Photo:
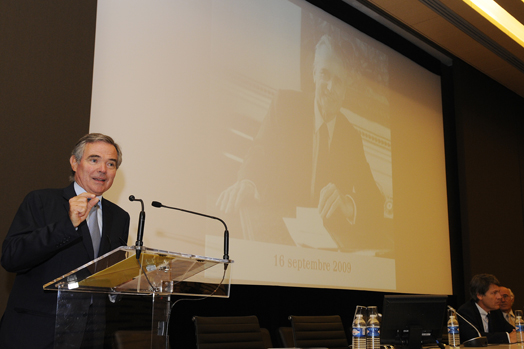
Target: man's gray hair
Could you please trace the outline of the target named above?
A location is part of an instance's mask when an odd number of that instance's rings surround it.
[[[334,38],[327,34],[324,34],[320,39],[316,45],[315,50],[315,55],[313,65],[313,73],[316,74],[319,56],[319,52],[320,52],[322,48],[326,48],[335,55],[342,61],[343,66],[347,73],[349,73],[349,59],[354,57],[355,53],[355,49],[352,43],[348,42],[344,42],[344,44],[339,40],[334,39]]]
[[[89,133],[80,138],[72,150],[71,155],[75,157],[76,162],[80,162],[83,156],[86,144],[91,143],[100,142],[104,142],[110,144],[114,146],[117,152],[117,159],[116,168],[118,169],[122,161],[122,153],[120,148],[118,144],[109,136],[99,133]],[[75,171],[72,170],[72,174],[70,176],[70,181],[74,181]]]

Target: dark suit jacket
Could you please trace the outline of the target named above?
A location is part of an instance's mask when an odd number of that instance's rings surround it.
[[[493,344],[508,343],[508,337],[507,332],[513,331],[514,327],[507,322],[504,318],[502,312],[498,310],[490,312],[490,333],[485,333],[481,317],[474,300],[470,300],[458,309],[458,313],[468,320],[472,324],[476,327],[482,336],[486,336],[489,344]],[[478,332],[458,316],[461,343],[472,338],[478,337]]]
[[[315,132],[314,96],[299,91],[281,90],[273,101],[268,112],[239,172],[239,180],[248,179],[255,183],[261,196],[261,203],[280,208],[280,217],[294,217],[297,206],[306,207],[318,207],[318,188],[312,197],[311,188],[313,169],[313,136]],[[330,149],[329,170],[331,176],[328,181],[335,184],[343,195],[349,195],[354,199],[357,210],[355,225],[351,227],[341,214],[330,222],[323,221],[325,226],[341,247],[364,247],[369,242],[375,246],[381,242],[380,236],[373,236],[372,231],[379,231],[383,229],[369,229],[369,225],[375,225],[384,219],[384,199],[374,179],[364,153],[361,135],[341,112],[337,117]]]
[[[16,214],[2,247],[1,264],[7,271],[16,273],[16,277],[0,327],[0,342],[3,348],[45,348],[53,345],[57,299],[57,292],[44,292],[43,285],[85,264],[94,259],[94,253],[88,228],[85,220],[76,230],[69,218],[69,199],[76,195],[72,184],[63,189],[49,189],[34,191],[27,195]],[[104,198],[102,201],[103,227],[99,256],[127,243],[130,215],[119,207]]]

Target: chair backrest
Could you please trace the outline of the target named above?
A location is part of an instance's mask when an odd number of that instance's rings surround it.
[[[267,328],[261,328],[262,335],[264,343],[264,346],[267,348],[273,348],[273,346],[270,332],[269,331]]]
[[[212,317],[207,317],[195,316],[193,319],[195,326],[197,345],[197,349],[266,349],[257,316]]]
[[[279,327],[278,331],[280,336],[281,345],[285,348],[290,348],[295,346],[294,343],[293,332],[291,327]]]
[[[294,346],[302,348],[321,347],[326,347],[332,349],[348,349],[348,342],[341,318],[337,315],[332,315],[330,316],[289,316],[292,326],[294,342]]]
[[[113,347],[116,349],[140,349],[150,347],[152,343],[152,334],[150,330],[120,330],[115,332],[113,343]]]

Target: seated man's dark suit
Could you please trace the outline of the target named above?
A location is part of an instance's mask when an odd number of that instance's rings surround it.
[[[254,183],[260,195],[261,209],[255,212],[262,212],[265,204],[271,207],[278,207],[278,217],[294,217],[297,207],[319,207],[319,191],[329,183],[334,183],[342,195],[348,195],[353,198],[356,208],[356,220],[351,226],[341,212],[337,212],[333,217],[324,221],[324,225],[341,249],[375,247],[385,240],[383,235],[374,233],[382,229],[371,228],[384,220],[384,198],[375,181],[364,153],[362,139],[359,133],[341,112],[337,115],[329,153],[326,172],[330,175],[325,182],[312,190],[312,182],[314,167],[313,158],[314,148],[313,137],[315,133],[315,113],[314,96],[303,92],[287,90],[280,90],[274,99],[267,114],[239,172],[238,180],[248,179]],[[267,231],[275,231],[273,227]]]
[[[489,327],[489,331],[487,334],[484,330],[482,319],[477,307],[475,301],[471,300],[458,308],[458,313],[468,320],[472,324],[476,327],[482,336],[486,336],[489,344],[509,343],[507,333],[514,331],[514,327],[505,320],[501,311],[497,310],[489,312],[490,316]],[[459,316],[458,318],[460,333],[460,338],[462,342],[479,336],[476,330]]]
[[[69,217],[69,199],[76,196],[73,183],[64,189],[48,189],[31,192],[24,200],[15,217],[3,245],[1,263],[7,271],[16,273],[16,277],[0,327],[0,342],[2,348],[47,348],[53,346],[57,300],[57,292],[43,291],[43,285],[93,260],[94,254],[91,238],[86,221],[82,222],[76,230]],[[103,228],[99,256],[127,243],[129,224],[129,214],[108,200],[102,199]]]

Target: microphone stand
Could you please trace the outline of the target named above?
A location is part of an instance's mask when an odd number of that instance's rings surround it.
[[[217,220],[221,222],[224,226],[225,229],[224,234],[224,252],[223,259],[225,260],[229,260],[229,232],[226,223],[221,219],[217,217],[201,213],[188,210],[164,205],[159,202],[153,200],[152,205],[154,207],[161,208],[161,207],[182,211],[188,213],[197,215]],[[225,264],[224,267],[226,270],[228,264]]]
[[[136,199],[133,194],[129,196],[129,201],[139,201],[141,204],[141,211],[139,215],[139,218],[137,234],[137,240],[135,244],[136,250],[136,259],[139,259],[142,250],[143,242],[143,238],[145,222],[145,215],[144,204],[142,200],[140,199]]]

